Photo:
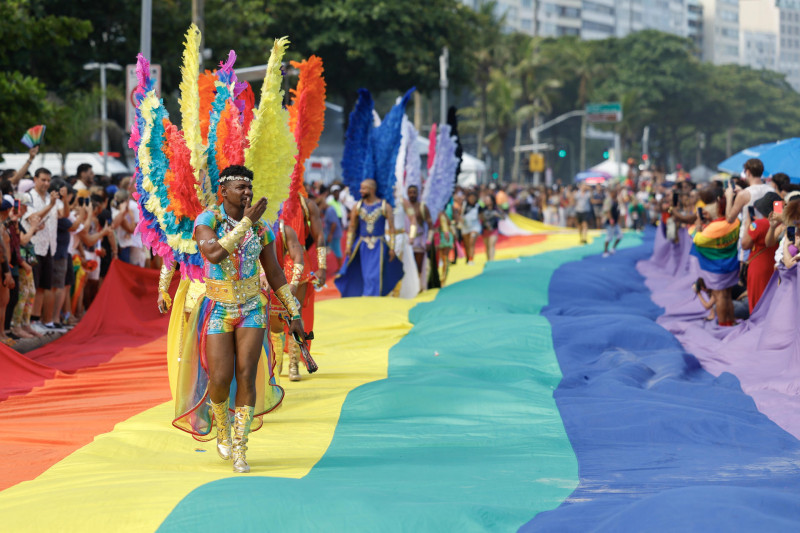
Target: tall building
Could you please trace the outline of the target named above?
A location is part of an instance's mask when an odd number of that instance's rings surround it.
[[[722,64],[739,63],[740,53],[739,14],[739,0],[701,0],[703,5],[703,59],[716,64]]]
[[[574,36],[589,40],[613,37],[623,37],[629,33],[646,29],[655,29],[682,36],[689,36],[686,2],[696,2],[700,0],[498,0],[495,5],[495,14],[504,20],[506,30],[551,37]],[[477,9],[484,0],[461,0],[468,6]]]

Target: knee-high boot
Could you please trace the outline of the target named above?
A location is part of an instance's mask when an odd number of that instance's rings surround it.
[[[233,471],[239,473],[248,473],[250,468],[247,462],[245,453],[247,448],[248,437],[254,412],[254,406],[237,406],[235,410],[233,429],[232,447]]]
[[[231,435],[231,427],[229,413],[229,401],[227,398],[224,402],[217,404],[209,400],[212,410],[217,430],[217,451],[220,457],[224,460],[229,460],[231,457],[231,448],[232,444]]]
[[[274,351],[275,367],[275,375],[280,376],[282,372],[283,359],[284,353],[284,332],[277,332],[270,331],[270,336],[272,347]]]
[[[299,372],[298,364],[300,352],[300,346],[295,342],[293,341],[289,343],[290,360],[289,367],[289,377],[290,381],[300,381],[301,378]]]

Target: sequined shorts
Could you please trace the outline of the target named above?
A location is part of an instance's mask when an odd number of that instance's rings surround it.
[[[266,306],[260,295],[252,298],[242,305],[216,302],[209,318],[207,335],[225,333],[230,333],[239,328],[266,328],[267,324]]]

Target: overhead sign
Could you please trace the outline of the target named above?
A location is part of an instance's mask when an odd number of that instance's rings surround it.
[[[130,64],[125,66],[126,76],[126,131],[131,132],[131,127],[135,119],[135,110],[134,93],[138,85],[138,81],[135,64]],[[150,75],[155,81],[156,94],[160,96],[161,90],[161,65],[150,65]]]
[[[607,103],[587,104],[585,113],[586,118],[589,123],[616,123],[622,121],[622,108],[621,103],[617,102]]]

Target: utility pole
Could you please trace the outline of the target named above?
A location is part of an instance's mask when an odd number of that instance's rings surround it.
[[[447,97],[448,81],[447,72],[449,64],[449,53],[447,47],[443,47],[442,53],[439,58],[440,72],[440,125],[447,123]]]
[[[121,71],[123,67],[114,63],[98,63],[94,62],[83,65],[84,70],[100,70],[101,98],[101,149],[103,156],[103,175],[108,175],[108,141],[107,124],[108,120],[107,115],[107,92],[106,69]]]
[[[204,0],[192,0],[192,22],[196,25],[199,30],[201,35],[199,63],[200,71],[203,72],[203,63],[205,51],[204,40],[205,35],[204,28]]]
[[[150,62],[152,59],[151,40],[152,32],[152,0],[142,0],[141,19],[140,42],[140,51],[145,58]]]

